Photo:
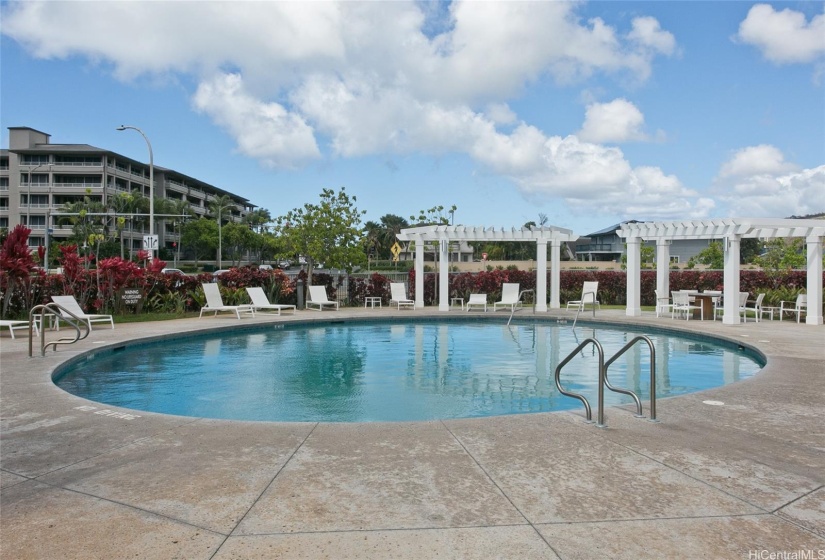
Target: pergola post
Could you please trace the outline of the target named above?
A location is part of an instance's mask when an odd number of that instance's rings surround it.
[[[823,325],[823,316],[822,311],[823,303],[822,299],[823,285],[822,277],[823,273],[822,258],[823,260],[823,250],[822,237],[814,236],[810,236],[806,239],[807,243],[807,305],[806,324]]]
[[[555,309],[560,309],[560,257],[561,239],[554,238],[551,242],[551,287],[550,308]]]
[[[670,293],[669,278],[670,272],[669,268],[670,264],[670,255],[669,251],[671,242],[670,240],[659,238],[656,242],[656,269],[657,273],[656,282],[656,289],[660,298],[670,298]]]
[[[449,258],[449,242],[454,241],[460,242],[475,241],[518,242],[537,242],[537,250],[536,309],[543,311],[547,311],[547,243],[551,243],[552,272],[551,307],[559,308],[560,264],[560,247],[562,242],[576,240],[572,230],[546,226],[538,227],[502,229],[457,225],[430,225],[403,229],[396,235],[398,241],[415,242],[415,268],[416,272],[415,295],[416,308],[424,307],[424,244],[438,242],[439,246],[437,250],[440,255],[438,297],[439,311],[450,311]]]
[[[439,311],[449,311],[450,307],[449,290],[449,269],[448,252],[449,242],[445,239],[440,239],[439,244]]]
[[[739,299],[740,285],[740,236],[734,234],[725,238],[724,267],[724,284],[723,301],[724,307],[723,324],[732,325],[740,323]]]
[[[417,308],[424,308],[424,244],[422,240],[418,239],[415,242],[415,306]]]
[[[627,281],[627,299],[626,316],[636,317],[641,316],[640,294],[641,292],[640,282],[641,258],[641,239],[638,237],[630,237],[626,239],[627,249],[627,269],[626,273]]]
[[[547,239],[538,239],[536,243],[537,247],[536,285],[535,300],[535,308],[537,312],[547,312]]]

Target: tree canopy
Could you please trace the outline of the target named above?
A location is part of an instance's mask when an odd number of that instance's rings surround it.
[[[319,204],[306,203],[303,207],[293,209],[276,219],[276,232],[282,237],[286,247],[293,254],[302,256],[306,259],[308,268],[308,281],[312,282],[312,270],[317,263],[322,262],[328,267],[351,271],[353,266],[366,264],[366,255],[364,251],[364,230],[361,225],[361,217],[366,213],[357,209],[355,196],[349,196],[342,187],[338,193],[332,189],[322,189]]]

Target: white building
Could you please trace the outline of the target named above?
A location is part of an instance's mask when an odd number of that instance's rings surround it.
[[[149,198],[149,165],[108,150],[85,144],[54,144],[50,142],[50,135],[28,127],[9,127],[9,149],[0,150],[0,228],[12,228],[19,224],[27,225],[32,231],[29,240],[30,247],[44,246],[47,224],[53,241],[67,240],[72,234],[71,225],[59,225],[55,217],[67,203],[82,201],[85,196],[106,206],[112,198],[121,193],[139,192]],[[234,205],[226,212],[226,220],[241,221],[254,207],[247,199],[176,171],[153,165],[154,189],[155,199],[186,200],[193,216],[206,216],[211,201],[223,195],[228,195]],[[179,241],[179,222],[156,215],[156,232],[159,237],[159,247],[172,248],[174,243]],[[122,234],[131,250],[140,250],[147,220],[134,220],[134,229],[126,228]]]

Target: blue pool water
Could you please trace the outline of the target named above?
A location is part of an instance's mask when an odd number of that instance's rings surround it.
[[[359,422],[364,421],[407,421],[488,416],[582,408],[580,401],[558,394],[553,378],[555,366],[585,338],[596,337],[603,346],[607,360],[638,333],[603,326],[589,327],[537,323],[513,325],[451,322],[362,323],[271,326],[264,330],[193,337],[104,351],[61,372],[55,382],[69,393],[105,404],[175,415],[242,420]],[[650,336],[656,348],[658,398],[692,392],[732,382],[754,375],[763,365],[740,348],[661,332]],[[634,347],[608,369],[612,385],[637,391],[644,403],[649,396],[649,351],[643,343]],[[585,394],[595,409],[598,359],[591,345],[576,356],[561,372],[564,388]],[[627,396],[606,392],[606,404],[631,403]]]

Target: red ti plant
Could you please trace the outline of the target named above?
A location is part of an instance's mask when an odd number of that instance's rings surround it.
[[[19,223],[10,233],[0,249],[0,292],[2,292],[2,308],[0,316],[8,317],[13,297],[20,298],[20,306],[27,311],[31,306],[29,295],[32,291],[28,288],[31,281],[31,274],[35,266],[33,258],[28,246],[28,240],[31,230]]]
[[[75,296],[80,306],[85,309],[86,302],[88,301],[92,278],[89,272],[83,264],[87,261],[87,257],[80,257],[77,252],[77,245],[65,245],[60,247],[60,251],[61,255],[58,259],[63,270],[62,278],[63,284],[63,293]]]
[[[139,267],[137,263],[116,257],[99,260],[97,270],[100,281],[99,294],[100,300],[95,307],[100,308],[107,308],[114,305],[118,294],[125,287],[142,287],[144,275],[144,270]]]

